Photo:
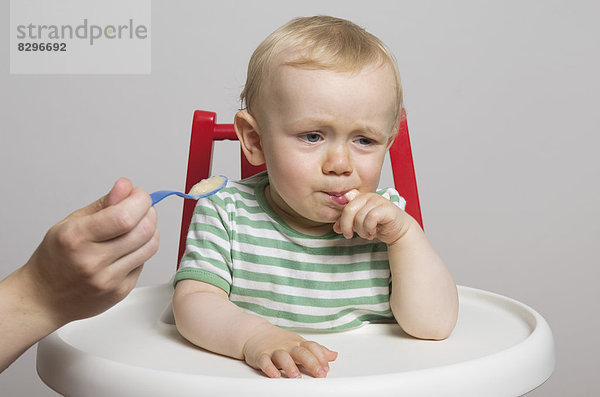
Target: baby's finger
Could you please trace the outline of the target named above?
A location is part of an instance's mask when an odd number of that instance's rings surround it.
[[[264,354],[259,358],[258,363],[259,368],[269,377],[272,378],[277,378],[281,377],[281,373],[273,363],[271,359],[268,354]]]
[[[327,358],[329,362],[334,361],[336,360],[338,356],[338,352],[334,351],[331,350],[324,346],[321,346],[325,349],[327,357]]]
[[[378,227],[385,218],[382,212],[381,208],[374,208],[369,211],[364,220],[363,224],[366,231],[374,237],[378,234]]]
[[[331,355],[330,356],[331,351],[330,351],[323,346],[315,342],[311,341],[304,342],[302,345],[315,355],[324,371],[327,372],[329,371],[329,363]],[[337,358],[337,353],[335,355]]]
[[[377,232],[377,228],[379,221],[379,217],[377,207],[372,206],[371,203],[367,203],[364,207],[359,210],[355,216],[354,221],[354,230],[363,238],[368,239],[372,239],[376,236]]]
[[[327,371],[319,361],[316,355],[304,346],[305,344],[302,346],[295,347],[291,352],[291,355],[295,362],[301,365],[313,376],[319,378],[327,376]]]
[[[288,378],[301,378],[301,374],[294,360],[287,351],[281,350],[276,350],[272,356],[272,360],[275,365],[283,370]]]
[[[336,233],[343,234],[346,238],[352,232],[351,227],[351,216],[350,212],[347,208],[349,203],[353,201],[357,196],[359,194],[358,190],[354,189],[344,195],[348,201],[344,209],[340,218],[334,223],[333,229]]]
[[[360,198],[352,201],[347,204],[343,210],[341,215],[337,222],[337,228],[336,232],[343,234],[345,238],[349,239],[353,237],[354,233],[354,219],[357,212],[362,206],[362,201]]]
[[[363,206],[358,210],[354,216],[353,221],[353,229],[360,237],[368,239],[372,238],[370,231],[365,228],[365,219],[370,211],[370,207]]]
[[[358,196],[359,192],[357,189],[353,189],[344,194],[344,195],[349,202],[353,200]]]

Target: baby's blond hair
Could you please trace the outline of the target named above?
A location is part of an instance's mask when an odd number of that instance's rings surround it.
[[[396,60],[390,50],[382,41],[359,26],[347,20],[328,16],[314,16],[293,19],[273,32],[256,48],[249,61],[246,84],[240,96],[242,107],[252,113],[264,81],[281,57],[286,58],[281,64],[299,67],[329,70],[340,72],[358,72],[366,66],[375,64],[390,65],[394,74],[396,86],[396,120],[398,120],[403,110],[402,88]]]

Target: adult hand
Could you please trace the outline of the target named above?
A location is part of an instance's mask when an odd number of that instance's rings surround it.
[[[124,298],[135,286],[144,262],[157,252],[158,246],[157,216],[148,194],[140,188],[134,188],[129,180],[121,177],[108,194],[86,207],[76,211],[50,229],[39,246],[26,264],[7,277],[0,285],[0,371],[38,340],[71,321],[96,315],[106,310]]]
[[[92,204],[73,213],[49,230],[43,241],[25,266],[36,285],[35,291],[60,322],[67,322],[101,313],[121,300],[133,289],[142,270],[143,263],[156,253],[158,246],[157,216],[148,194],[140,188],[133,188],[129,180],[122,178],[117,181],[109,193]]]

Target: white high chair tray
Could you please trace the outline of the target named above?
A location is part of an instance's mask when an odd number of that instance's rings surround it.
[[[330,365],[331,369],[326,379],[316,379],[304,374],[302,379],[269,379],[240,361],[211,353],[194,346],[181,337],[173,324],[171,306],[172,288],[167,284],[135,289],[125,300],[99,316],[68,324],[39,343],[37,361],[38,374],[46,384],[59,393],[71,396],[105,397],[110,396],[276,396],[399,396],[516,396],[524,394],[541,384],[550,376],[554,367],[554,341],[549,326],[539,314],[520,302],[485,291],[459,286],[460,308],[458,323],[452,335],[444,341],[424,341],[408,337],[396,324],[368,324],[358,329],[339,333],[317,333],[303,335],[339,352],[338,359]]]

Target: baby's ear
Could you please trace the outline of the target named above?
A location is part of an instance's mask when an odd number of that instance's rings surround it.
[[[401,116],[397,118],[390,132],[390,136],[388,139],[386,151],[387,149],[388,151],[393,144],[399,132],[400,125],[404,117],[406,117],[404,109],[402,109],[401,112]]]
[[[236,113],[234,121],[234,127],[244,154],[250,163],[256,167],[265,163],[264,153],[262,148],[260,132],[259,132],[257,123],[253,116],[245,110],[241,110]]]
[[[398,134],[398,133],[397,129],[395,132],[391,134],[391,135],[388,139],[387,144],[386,151],[390,149],[390,148],[393,144]]]

